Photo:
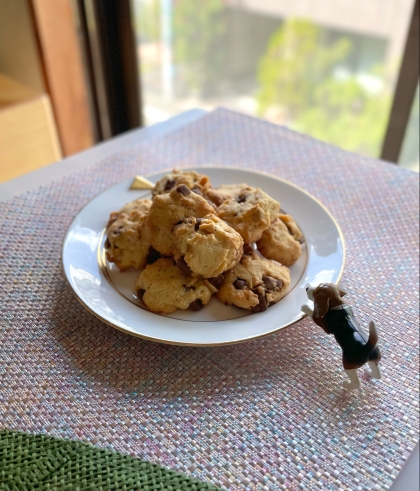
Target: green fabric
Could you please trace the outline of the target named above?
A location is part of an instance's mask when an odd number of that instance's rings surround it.
[[[143,490],[147,491],[210,490],[218,491],[216,487],[164,468],[157,465],[113,452],[96,448],[88,444],[73,441],[61,440],[43,435],[34,435],[5,430],[0,430],[0,490],[10,491],[57,490],[82,491],[86,490],[105,491],[120,491]]]

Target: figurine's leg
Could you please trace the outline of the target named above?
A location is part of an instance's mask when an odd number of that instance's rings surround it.
[[[352,369],[348,370],[345,370],[345,372],[349,378],[351,380],[343,382],[343,387],[347,389],[348,390],[354,390],[360,388],[360,381],[357,373],[357,369]]]
[[[379,366],[376,362],[373,361],[369,361],[368,363],[369,367],[366,367],[365,365],[364,369],[365,373],[369,375],[373,378],[377,379],[381,379],[381,372]]]
[[[301,311],[307,315],[308,317],[312,318],[313,314],[313,310],[309,307],[311,306],[305,304],[301,306]]]

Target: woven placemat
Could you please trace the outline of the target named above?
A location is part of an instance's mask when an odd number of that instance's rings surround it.
[[[198,491],[202,490],[217,491],[215,487],[151,463],[116,453],[96,448],[84,443],[58,439],[43,435],[34,435],[0,429],[0,489],[6,491],[66,491],[161,491]]]
[[[418,439],[418,174],[392,165],[357,156],[280,127],[226,110],[220,109],[173,133],[142,143],[73,175],[0,204],[1,258],[0,280],[1,296],[0,427],[88,442],[96,446],[135,456],[230,490],[257,489],[366,490],[389,488]],[[123,334],[95,318],[76,300],[60,271],[61,242],[70,223],[82,206],[105,188],[136,174],[147,174],[167,168],[202,165],[231,165],[268,172],[298,184],[319,199],[332,213],[344,233],[347,257],[342,283],[362,327],[374,317],[379,329],[383,379],[375,382],[362,375],[362,389],[348,393],[342,387],[341,351],[334,340],[308,319],[267,338],[237,345],[215,348],[176,347],[146,341]]]

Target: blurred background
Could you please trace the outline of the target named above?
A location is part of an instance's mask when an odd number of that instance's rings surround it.
[[[0,182],[45,165],[136,127],[156,124],[191,108],[213,109],[222,106],[279,124],[364,156],[383,159],[419,171],[419,0],[158,0],[0,0]]]

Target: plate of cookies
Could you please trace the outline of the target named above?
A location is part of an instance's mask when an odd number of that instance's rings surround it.
[[[322,203],[299,187],[278,177],[245,169],[213,166],[190,169],[176,169],[128,179],[115,185],[98,195],[81,210],[70,226],[63,242],[62,255],[64,274],[77,297],[90,312],[108,324],[129,334],[154,341],[178,345],[215,346],[243,342],[274,333],[295,323],[304,317],[300,307],[307,302],[305,287],[307,283],[338,282],[343,270],[345,258],[344,240],[338,224]]]

